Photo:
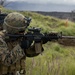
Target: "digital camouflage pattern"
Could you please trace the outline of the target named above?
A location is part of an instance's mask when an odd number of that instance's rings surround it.
[[[15,73],[21,73],[19,74],[21,75],[25,75],[25,62],[26,56],[23,57],[23,58],[18,61],[14,64],[9,67],[8,66],[8,71],[9,73],[13,73],[15,75]],[[7,42],[7,44],[9,48],[10,51],[19,43],[20,39],[17,40],[13,42]],[[18,56],[18,58],[19,58],[19,57]],[[16,75],[17,75],[18,74],[16,74]]]
[[[25,55],[23,51],[19,45],[20,44],[15,45],[17,46],[15,47],[11,50],[12,51],[8,50],[8,48],[6,44],[2,39],[1,37],[0,39],[0,59],[3,64],[7,66],[11,66],[9,65],[13,64],[19,60]]]
[[[26,26],[27,21],[26,21],[24,16],[22,14],[15,12],[8,14],[4,20],[3,28],[9,33],[19,33],[17,32],[25,30],[27,25]]]
[[[5,35],[4,34],[3,35],[1,31],[0,34],[0,75],[3,74],[7,74],[7,72],[11,72],[16,73],[18,71],[25,70],[25,56],[24,58],[25,54],[18,43],[18,40],[16,43],[16,41],[12,43],[10,42],[6,44],[5,40],[4,42],[4,37],[1,37]],[[15,74],[14,73],[14,75],[15,75]]]

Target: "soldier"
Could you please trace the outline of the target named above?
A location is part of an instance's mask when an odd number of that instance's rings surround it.
[[[25,62],[26,56],[31,57],[38,56],[36,55],[40,54],[43,50],[41,42],[39,44],[38,42],[33,44],[31,43],[34,41],[30,41],[26,39],[21,38],[17,38],[15,39],[14,37],[14,40],[9,40],[12,39],[12,38],[6,36],[5,34],[9,33],[12,34],[25,34],[25,30],[27,26],[27,21],[26,21],[24,16],[22,14],[15,12],[8,14],[4,20],[3,29],[3,31],[0,31],[0,62],[1,60],[0,65],[0,75],[25,75]],[[8,40],[10,41],[7,41]]]

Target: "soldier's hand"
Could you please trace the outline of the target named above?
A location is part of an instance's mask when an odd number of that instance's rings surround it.
[[[20,45],[22,49],[28,49],[31,45],[33,41],[29,41],[29,40],[22,39],[21,44],[22,45]]]

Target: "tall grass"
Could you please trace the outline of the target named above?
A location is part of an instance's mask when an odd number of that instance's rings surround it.
[[[49,44],[44,46],[45,50],[43,54],[33,58],[27,58],[26,62],[27,60],[27,64],[26,67],[27,73],[25,74],[30,75],[75,75],[75,70],[74,72],[75,68],[75,50],[74,52],[75,48],[71,47],[64,47],[56,43],[47,43]],[[49,45],[51,46],[48,46]]]

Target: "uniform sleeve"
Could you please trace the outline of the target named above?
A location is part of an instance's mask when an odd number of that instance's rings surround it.
[[[37,56],[42,53],[44,50],[42,46],[41,47],[40,46],[39,47],[38,46],[35,46],[35,45],[31,46],[31,47],[25,50],[25,53],[27,57],[34,57]],[[39,44],[40,45],[40,44]]]
[[[25,56],[25,54],[18,43],[16,46],[12,49],[14,50],[9,50],[6,43],[2,38],[1,36],[0,38],[0,60],[2,63],[3,64],[7,66],[9,66],[13,64],[17,61],[21,59],[21,58]]]

